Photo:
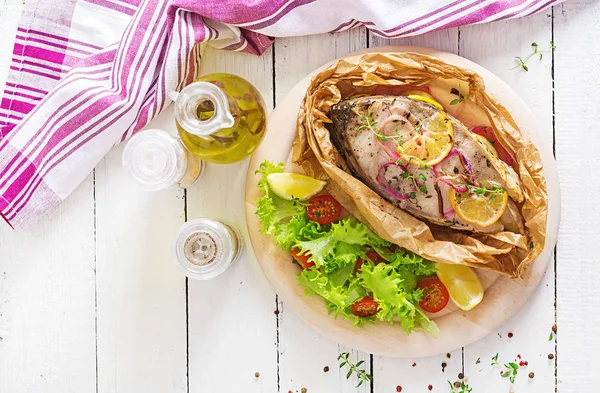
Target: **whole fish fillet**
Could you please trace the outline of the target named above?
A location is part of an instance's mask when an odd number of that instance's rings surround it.
[[[426,123],[441,110],[429,103],[400,96],[351,97],[331,107],[330,116],[332,123],[330,129],[331,139],[351,170],[353,175],[385,199],[411,214],[434,224],[467,231],[493,233],[505,230],[523,234],[523,219],[516,205],[524,200],[520,179],[514,170],[498,158],[495,148],[486,140],[467,129],[459,120],[447,115],[453,127],[452,150],[440,163],[430,166],[404,161],[398,155],[398,140],[392,136],[407,134]],[[497,222],[484,228],[475,226],[461,219],[453,210],[449,198],[450,188],[463,187],[467,183],[481,187],[502,187],[509,196],[507,209]],[[384,139],[381,135],[390,136]]]

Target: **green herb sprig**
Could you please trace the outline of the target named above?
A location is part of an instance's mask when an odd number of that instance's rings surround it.
[[[454,384],[452,384],[449,380],[448,382],[450,390],[451,393],[470,393],[472,392],[472,388],[467,384],[461,381]]]
[[[501,187],[497,186],[493,186],[489,188],[485,187],[478,187],[467,184],[466,183],[466,187],[470,193],[475,194],[481,196],[489,193],[490,195],[488,199],[490,203],[499,195],[504,193],[506,191]]]
[[[517,376],[520,368],[519,364],[515,362],[510,362],[506,364],[501,372],[501,377],[509,379],[511,383],[514,383]],[[492,359],[491,366],[502,367],[498,361],[498,352]]]
[[[547,49],[543,50],[539,50],[538,44],[534,42],[531,44],[532,52],[524,59],[518,56],[514,56],[517,64],[513,67],[508,70],[513,70],[518,68],[522,68],[525,72],[530,70],[526,64],[530,58],[534,56],[539,55],[539,60],[541,61],[543,57],[543,52],[553,51],[557,48],[553,43],[553,41],[550,41],[550,45]]]
[[[413,175],[408,172],[405,172],[401,174],[401,178],[411,180],[414,186],[419,192],[423,194],[427,194],[428,193],[427,189],[425,185],[420,185],[417,183],[417,179],[421,180],[422,182],[426,182],[427,179],[425,175],[421,174],[420,174],[416,176]],[[411,197],[413,200],[416,196],[417,195],[413,192],[411,192]]]
[[[513,362],[509,362],[509,363],[504,365],[504,369],[501,376],[504,378],[509,378],[510,382],[514,383],[520,367],[517,363]]]
[[[343,352],[338,357],[338,361],[340,361],[340,369],[347,365],[349,369],[346,375],[346,379],[349,379],[352,374],[356,374],[358,379],[357,388],[361,386],[364,382],[368,382],[372,380],[372,376],[364,370],[357,369],[364,363],[364,359],[354,364],[349,360],[349,352]]]
[[[450,92],[452,94],[457,96],[459,97],[453,100],[448,104],[452,105],[456,105],[468,99],[469,95],[467,94],[462,94],[458,89],[454,88],[452,88]]]

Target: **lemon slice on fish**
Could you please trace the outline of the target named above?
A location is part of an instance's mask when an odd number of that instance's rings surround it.
[[[294,173],[274,173],[267,176],[267,181],[271,189],[275,194],[284,199],[289,200],[296,198],[302,201],[307,200],[321,191],[325,187],[326,182],[305,175]]]
[[[490,226],[499,220],[505,212],[508,202],[508,193],[502,188],[497,187],[490,189],[484,188],[472,187],[466,192],[460,193],[451,188],[449,196],[450,202],[455,212],[460,218],[469,223],[484,228]]]
[[[437,263],[437,276],[447,288],[451,299],[460,309],[467,311],[472,309],[476,306],[483,300],[484,292],[483,286],[475,270],[465,265]]]
[[[418,101],[422,101],[430,104],[442,110],[444,109],[442,105],[438,102],[429,94],[425,92],[416,90],[414,91],[407,91],[408,95],[406,96],[410,99]]]
[[[398,145],[397,150],[402,159],[408,162],[415,162],[421,165],[432,166],[442,161],[449,153],[453,147],[453,142],[454,134],[452,125],[449,118],[443,111],[439,111],[432,116],[416,124],[412,132],[403,134],[403,138],[398,140]]]

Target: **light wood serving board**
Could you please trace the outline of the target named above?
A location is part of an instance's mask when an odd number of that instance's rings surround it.
[[[560,194],[557,170],[551,146],[544,142],[544,134],[551,131],[540,129],[535,116],[523,101],[512,89],[496,76],[482,67],[460,56],[428,48],[401,46],[389,46],[368,49],[348,56],[371,52],[415,52],[436,57],[448,63],[473,70],[483,77],[488,92],[502,103],[510,112],[521,129],[526,131],[541,152],[549,195],[549,209],[545,249],[521,280],[512,280],[495,273],[481,270],[477,271],[485,287],[484,299],[480,305],[466,313],[451,304],[433,318],[440,328],[440,335],[436,339],[423,332],[414,332],[407,336],[399,324],[389,324],[379,321],[361,328],[353,327],[350,320],[336,319],[328,315],[323,299],[318,296],[304,296],[304,289],[298,285],[296,276],[301,268],[292,262],[292,256],[275,244],[270,237],[259,231],[260,225],[253,202],[262,196],[257,189],[258,176],[253,173],[264,159],[276,162],[285,162],[287,171],[302,172],[290,163],[291,146],[296,134],[296,122],[299,107],[312,77],[328,65],[314,71],[297,84],[277,107],[270,117],[265,140],[251,158],[247,178],[245,199],[247,224],[252,247],[263,271],[273,288],[279,294],[288,309],[297,314],[310,326],[325,336],[344,345],[381,356],[398,357],[421,357],[445,353],[478,340],[497,329],[502,323],[516,313],[534,291],[544,274],[556,243],[560,214]]]

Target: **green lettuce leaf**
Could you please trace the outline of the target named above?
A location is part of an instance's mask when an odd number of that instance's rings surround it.
[[[297,201],[288,201],[281,198],[274,194],[270,189],[267,179],[268,175],[274,173],[280,173],[284,171],[284,166],[282,162],[277,165],[265,160],[255,172],[262,175],[258,183],[259,190],[263,192],[264,196],[255,202],[257,206],[256,214],[258,215],[261,223],[263,232],[269,234],[273,234],[277,228],[283,229],[277,224],[282,220],[304,211],[304,206]]]

